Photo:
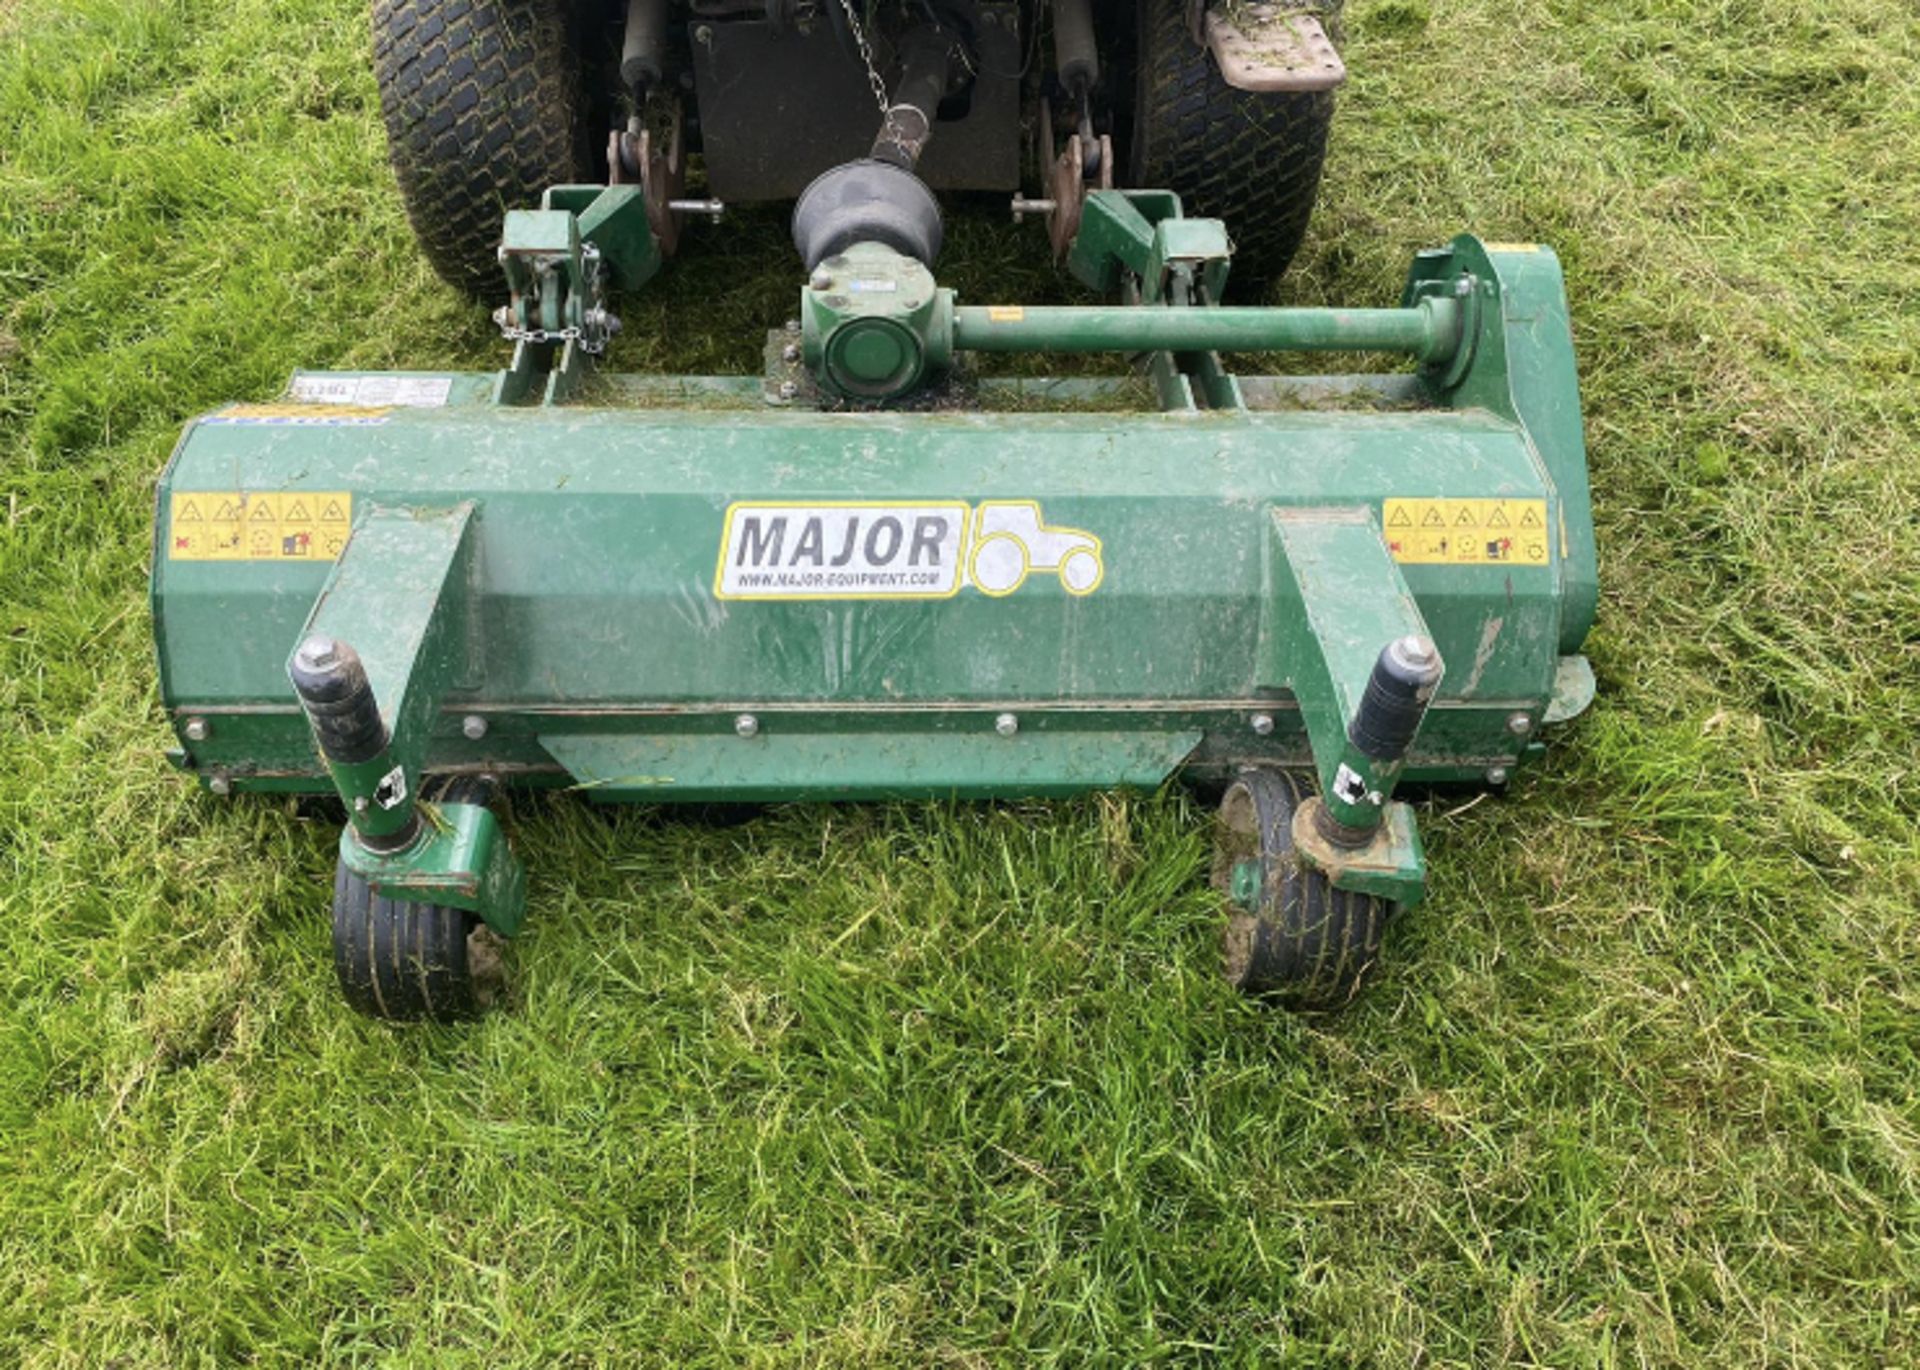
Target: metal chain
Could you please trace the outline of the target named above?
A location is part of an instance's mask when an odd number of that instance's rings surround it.
[[[872,48],[856,12],[853,0],[840,0],[841,7],[847,18],[861,58],[883,122],[891,116],[886,84],[877,70]]]
[[[574,342],[580,351],[592,355],[603,353],[613,333],[619,330],[619,321],[604,308],[604,267],[598,247],[591,243],[582,243],[579,250],[587,272],[589,303],[583,312],[584,326],[567,326],[552,330],[518,325],[513,305],[497,307],[492,316],[504,339],[510,342],[559,343]],[[538,278],[543,289],[557,288],[559,274],[555,263],[541,268]]]

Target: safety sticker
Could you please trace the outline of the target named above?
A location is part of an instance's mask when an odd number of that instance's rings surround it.
[[[296,561],[329,562],[338,559],[351,530],[352,496],[345,492],[173,492],[170,497],[167,554],[171,561]]]
[[[403,376],[387,374],[359,376],[344,376],[325,374],[303,374],[294,376],[289,389],[290,398],[300,402],[361,407],[404,407],[435,408],[445,406],[449,401],[453,380],[451,376]]]
[[[280,404],[233,404],[201,420],[202,424],[217,425],[308,426],[375,426],[387,423],[389,410],[384,408],[372,409],[355,405],[284,403]]]
[[[1496,565],[1547,566],[1551,556],[1551,541],[1545,499],[1514,499],[1389,498],[1383,502],[1382,525],[1393,560],[1405,564]]]
[[[736,503],[727,510],[714,589],[720,599],[936,599],[952,597],[969,585],[992,598],[1013,594],[1035,576],[1053,577],[1069,595],[1089,595],[1104,581],[1101,539],[1083,530],[1046,525],[1037,501],[999,500],[978,504],[945,500],[900,502]]]

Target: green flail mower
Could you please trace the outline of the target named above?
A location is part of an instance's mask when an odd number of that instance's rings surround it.
[[[1240,987],[1338,1001],[1375,959],[1385,918],[1422,900],[1426,863],[1401,781],[1502,784],[1594,691],[1581,646],[1596,607],[1596,564],[1580,410],[1561,273],[1550,250],[1461,238],[1415,258],[1398,308],[1297,309],[1223,306],[1229,236],[1165,191],[1088,190],[1065,259],[1074,277],[1122,302],[1086,308],[964,304],[935,282],[939,211],[910,170],[862,159],[816,180],[794,214],[806,275],[795,318],[771,333],[764,376],[676,378],[602,374],[591,363],[616,328],[611,291],[638,289],[663,261],[640,186],[564,186],[505,218],[500,255],[512,296],[497,316],[514,352],[499,374],[299,372],[284,403],[228,406],[188,425],[158,491],[152,592],[161,681],[181,765],[215,792],[336,792],[346,807],[332,919],[340,982],[354,1006],[383,1017],[455,1017],[475,1008],[469,932],[518,933],[528,904],[524,874],[487,802],[495,786],[569,786],[598,801],[651,803],[1058,795],[1186,777],[1224,784],[1214,877],[1224,899],[1226,974]],[[1320,377],[1234,375],[1221,355],[1311,350],[1403,353],[1409,371]],[[991,379],[979,353],[1126,353],[1140,372],[1112,379]]]

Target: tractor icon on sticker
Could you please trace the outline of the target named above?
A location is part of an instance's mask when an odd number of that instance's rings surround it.
[[[1037,501],[994,501],[980,504],[976,509],[971,552],[967,562],[971,583],[984,594],[997,597],[1013,593],[1034,573],[1057,574],[1064,589],[1074,596],[1085,596],[1097,588],[1105,575],[1099,538],[1078,529],[1045,526]]]

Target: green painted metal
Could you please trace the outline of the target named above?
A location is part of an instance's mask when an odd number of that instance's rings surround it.
[[[498,934],[511,938],[519,932],[526,910],[526,879],[523,864],[514,856],[494,814],[483,805],[422,802],[419,806],[422,822],[417,840],[402,849],[385,853],[369,849],[355,838],[352,827],[342,831],[340,860],[366,881],[377,894],[404,901],[445,905],[476,913]]]
[[[505,405],[525,403],[537,390],[546,404],[562,403],[579,392],[591,355],[601,351],[614,325],[606,308],[606,288],[636,289],[658,272],[664,257],[647,218],[644,194],[638,186],[558,186],[545,191],[541,210],[508,210],[504,223],[500,256],[511,300],[495,317],[516,345],[509,366],[495,378],[493,401]]]
[[[824,261],[802,294],[803,350],[807,365],[827,392],[856,399],[885,400],[909,393],[947,370],[956,351],[996,353],[1035,352],[1387,351],[1408,353],[1427,366],[1451,362],[1462,343],[1462,306],[1450,295],[1425,295],[1401,309],[1145,308],[1134,306],[956,306],[923,265],[885,246],[864,242]],[[1155,227],[1157,249],[1176,227],[1212,221],[1167,221]],[[1239,407],[1237,399],[1222,391],[1220,407]],[[1222,380],[1216,357],[1208,380]]]
[[[1180,765],[1202,738],[1200,729],[1071,728],[1056,717],[1037,722],[1005,732],[987,721],[975,731],[877,732],[855,737],[840,733],[783,730],[778,719],[754,716],[754,734],[542,733],[540,742],[592,798],[610,800],[774,801],[801,794],[820,799],[877,799],[934,794],[978,799],[1000,795],[1061,796],[1084,792],[1088,775],[1102,775],[1115,787],[1153,788]]]
[[[860,243],[822,261],[802,293],[803,352],[808,367],[828,393],[863,400],[887,400],[918,389],[930,375],[944,374],[952,359],[952,291],[937,287],[931,272],[919,262],[880,244]]]
[[[1338,845],[1327,839],[1320,822],[1323,796],[1310,796],[1296,809],[1292,825],[1293,849],[1300,860],[1325,872],[1337,887],[1382,898],[1405,909],[1416,907],[1425,899],[1426,858],[1411,806],[1400,801],[1389,802],[1369,844],[1356,849]]]
[[[163,480],[163,497],[178,489],[353,490],[358,516],[470,501],[472,677],[445,694],[421,764],[559,782],[567,776],[544,738],[610,734],[731,738],[737,712],[756,712],[768,736],[798,729],[836,733],[849,749],[882,735],[933,743],[951,730],[990,750],[998,711],[1017,711],[1025,731],[1061,724],[1114,731],[1200,729],[1192,766],[1221,774],[1240,762],[1306,760],[1297,710],[1269,666],[1272,508],[1375,507],[1385,493],[1556,497],[1523,429],[1482,412],[1291,412],[1193,415],[824,413],[728,409],[522,409],[453,404],[441,409],[394,411],[377,424],[332,427],[202,422],[189,432]],[[1041,576],[998,599],[966,586],[944,601],[719,601],[712,593],[726,510],[734,501],[1036,500],[1047,523],[1098,535],[1106,575],[1085,597]],[[198,773],[237,787],[325,785],[282,666],[328,576],[325,565],[169,561],[156,546],[156,612],[165,700],[177,727],[202,718],[211,730],[182,747]],[[1408,765],[1410,776],[1466,779],[1519,760],[1507,715],[1544,709],[1558,677],[1563,558],[1541,567],[1400,567],[1451,670]],[[889,791],[927,793],[910,783],[925,768],[907,767]],[[818,793],[804,769],[786,778],[793,794]],[[488,721],[484,740],[461,735],[468,713]],[[1113,772],[1089,767],[1080,787],[1112,783]],[[1256,713],[1275,720],[1269,735],[1252,730]]]
[[[393,411],[377,423],[346,426],[196,422],[163,477],[163,490],[352,490],[360,510],[446,507],[453,497],[475,504],[476,596],[486,682],[476,696],[505,704],[737,701],[878,702],[1038,699],[1255,699],[1269,507],[1377,506],[1385,494],[1439,493],[1547,499],[1557,501],[1523,429],[1480,412],[1284,412],[1180,417],[1143,414],[834,413],[681,409],[448,408]],[[804,503],[843,500],[1039,500],[1048,523],[1091,530],[1104,541],[1108,577],[1095,594],[1075,598],[1041,578],[1000,600],[969,591],[936,603],[865,600],[718,604],[711,593],[726,507],[747,499]],[[317,563],[167,561],[163,542],[155,560],[165,687],[180,706],[291,701],[281,667],[329,570]],[[1543,698],[1553,679],[1556,657],[1538,635],[1558,631],[1558,585],[1567,571],[1557,552],[1545,566],[1401,568],[1449,660],[1483,660],[1465,675],[1471,700]],[[1502,621],[1483,652],[1478,641],[1489,612]],[[937,641],[969,651],[889,651]]]
[[[1264,864],[1258,857],[1235,862],[1229,874],[1228,895],[1231,902],[1251,913],[1259,912],[1260,897],[1263,885]]]
[[[1262,669],[1269,683],[1288,689],[1298,701],[1316,759],[1323,802],[1335,823],[1356,833],[1375,829],[1402,770],[1402,759],[1379,760],[1364,753],[1349,740],[1350,730],[1380,652],[1397,638],[1427,638],[1427,626],[1389,551],[1372,509],[1347,507],[1326,509],[1275,509],[1272,514],[1274,569],[1271,577],[1270,616],[1264,639],[1272,653]]]
[[[1149,291],[1158,285],[1159,274],[1154,265],[1167,254],[1156,252],[1155,224],[1182,216],[1179,198],[1170,191],[1097,190],[1089,192],[1083,205],[1080,229],[1069,249],[1067,262],[1070,272],[1092,289],[1105,295],[1118,291],[1129,274],[1145,283]],[[1223,284],[1228,261],[1223,253],[1218,260],[1219,283]],[[1220,298],[1216,288],[1212,298]]]
[[[1455,409],[1482,409],[1524,427],[1556,493],[1555,522],[1565,564],[1560,649],[1576,654],[1593,621],[1598,599],[1597,563],[1583,426],[1567,302],[1558,258],[1548,247],[1532,244],[1493,247],[1470,235],[1460,235],[1447,247],[1418,254],[1403,294],[1403,305],[1440,292],[1475,301],[1468,366],[1440,378],[1427,378],[1431,395]]]
[[[348,808],[351,829],[376,840],[405,831],[410,826],[433,718],[448,687],[473,678],[466,611],[473,505],[464,501],[446,510],[376,508],[358,522],[293,645],[315,633],[349,643],[361,657],[390,740],[387,750],[370,761],[349,765],[328,763],[333,781]]]
[[[1068,268],[1085,283],[1102,292],[1119,292],[1127,306],[1169,305],[1185,313],[1195,306],[1216,306],[1222,297],[1230,266],[1230,246],[1224,226],[1215,220],[1185,220],[1178,197],[1166,191],[1100,191],[1090,193],[1083,207],[1081,227],[1069,251]],[[1215,350],[1178,353],[1162,349],[1149,353],[1145,366],[1163,411],[1187,414],[1202,407],[1237,411],[1247,406],[1239,379],[1229,374]]]
[[[908,392],[947,369],[951,349],[1145,349],[1159,412],[1030,411],[1034,397],[1110,403],[1123,396],[1083,382],[980,384],[968,393],[1014,406],[815,412],[750,379],[602,377],[591,405],[568,406],[586,337],[521,339],[502,377],[450,376],[446,404],[353,417],[212,415],[191,424],[162,477],[152,593],[164,699],[181,739],[180,763],[224,789],[338,788],[352,802],[374,777],[325,773],[283,669],[308,629],[349,641],[365,661],[411,795],[424,772],[479,773],[626,801],[1066,792],[1260,764],[1314,765],[1340,830],[1375,829],[1365,846],[1301,852],[1344,886],[1414,903],[1425,871],[1409,809],[1389,799],[1399,778],[1473,779],[1532,754],[1532,725],[1584,703],[1577,650],[1591,618],[1594,566],[1582,433],[1557,265],[1542,249],[1491,249],[1468,237],[1418,260],[1398,310],[1300,311],[1221,309],[1226,236],[1161,193],[1094,193],[1070,261],[1078,275],[1119,287],[1133,305],[1091,310],[959,309],[923,268],[870,244],[848,250],[802,295],[801,350],[829,393],[870,399]],[[594,235],[606,270],[651,272],[637,200],[561,189],[541,214],[508,223],[509,254],[521,257],[512,320],[592,324]],[[350,492],[355,524],[339,562],[169,560],[165,512],[176,493]],[[1403,564],[1381,525],[1385,500],[1539,500],[1548,514],[1537,561]],[[354,868],[413,896],[477,908],[503,932],[518,922],[516,885],[482,831],[457,814],[404,853],[380,857],[352,840]],[[1416,630],[1432,638],[1448,668],[1405,763],[1369,761],[1345,742],[1359,694],[1383,643]],[[1420,370],[1397,378],[1235,378],[1217,350],[1382,348],[1410,353]],[[1362,814],[1332,784],[1345,765],[1382,801]],[[1329,410],[1287,408],[1298,397],[1337,400]]]
[[[577,215],[579,240],[593,246],[610,274],[610,284],[622,291],[638,290],[660,270],[665,259],[647,216],[644,190],[638,185],[610,186],[587,185],[551,187],[543,196],[543,209],[561,211]],[[511,241],[510,235],[503,238],[503,246]]]
[[[1157,350],[1286,351],[1385,351],[1410,353],[1426,364],[1450,360],[1459,340],[1459,317],[1455,300],[1429,295],[1407,309],[1295,309],[1240,307],[1157,309],[1122,306],[1057,306],[1020,309],[962,306],[953,313],[953,344],[956,349],[986,352],[1131,352]]]
[[[326,771],[347,809],[349,830],[362,837],[377,840],[394,838],[406,831],[415,818],[416,781],[406,780],[406,768],[397,762],[390,746],[365,762],[343,763],[322,757]]]

